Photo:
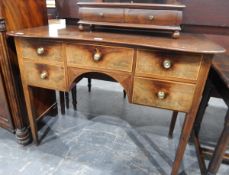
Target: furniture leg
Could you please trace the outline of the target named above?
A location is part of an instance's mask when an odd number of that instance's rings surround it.
[[[173,111],[172,119],[171,119],[169,131],[168,137],[171,138],[173,137],[173,133],[175,126],[178,114],[178,111]]]
[[[123,90],[123,98],[125,99],[127,95],[125,90]]]
[[[64,115],[65,113],[65,97],[64,92],[59,91],[61,92],[59,92],[60,100],[61,114]]]
[[[204,160],[204,155],[202,151],[201,145],[200,144],[198,135],[196,134],[194,130],[193,129],[192,136],[194,142],[196,153],[198,160],[199,165],[201,173],[201,175],[206,175],[206,166]]]
[[[37,146],[39,142],[38,138],[37,123],[36,125],[35,112],[33,102],[32,90],[31,87],[27,86],[28,85],[23,85],[23,89],[26,103],[26,107],[27,109],[28,115],[30,126],[31,131],[32,135],[33,141]]]
[[[192,130],[193,125],[195,118],[195,113],[190,112],[192,113],[186,113],[185,120],[183,126],[182,132],[180,138],[179,144],[177,149],[175,159],[173,163],[171,175],[177,175],[179,170],[180,166],[185,150],[187,144]]]
[[[88,91],[91,92],[91,85],[92,87],[91,82],[91,78],[88,78]]]
[[[213,86],[210,80],[208,79],[206,82],[205,88],[204,90],[202,99],[200,104],[199,109],[197,113],[197,116],[195,120],[194,127],[195,134],[198,135],[200,130],[202,121],[204,116],[205,111],[208,104],[208,102],[211,96],[211,92],[213,88]]]
[[[68,92],[64,92],[65,96],[65,98],[66,108],[69,109],[69,93]]]
[[[77,86],[76,86],[74,87],[73,88],[71,91],[72,93],[72,102],[74,110],[77,110]]]
[[[224,128],[221,135],[219,140],[217,144],[217,146],[215,150],[212,158],[209,164],[207,172],[208,175],[215,175],[217,172],[223,159],[224,155],[225,152],[229,143],[229,111],[228,109],[225,120]]]

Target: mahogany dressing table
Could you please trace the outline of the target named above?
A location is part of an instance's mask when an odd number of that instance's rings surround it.
[[[18,57],[26,103],[34,143],[38,144],[39,140],[38,136],[34,110],[33,99],[31,95],[31,90],[35,87],[50,89],[55,90],[68,91],[85,75],[91,73],[106,75],[111,77],[121,84],[127,93],[130,104],[131,103],[162,108],[186,113],[185,119],[171,174],[177,174],[193,125],[198,108],[205,83],[211,63],[212,58],[215,54],[224,52],[223,48],[209,41],[201,35],[184,34],[178,39],[163,37],[132,34],[91,31],[79,31],[77,26],[69,26],[57,29],[50,28],[45,26],[10,32],[7,34],[15,38]]]

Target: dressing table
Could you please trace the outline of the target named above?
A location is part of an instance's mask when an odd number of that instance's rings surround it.
[[[164,37],[122,33],[94,31],[79,31],[77,26],[67,26],[55,29],[46,26],[31,28],[7,33],[15,38],[18,57],[26,103],[34,143],[38,144],[39,140],[37,130],[37,126],[35,121],[36,115],[34,111],[33,99],[31,95],[31,90],[36,87],[55,90],[68,91],[86,74],[97,74],[106,75],[111,77],[121,84],[127,93],[130,104],[131,103],[162,108],[177,111],[185,112],[186,116],[171,174],[177,174],[192,128],[210,66],[212,58],[215,54],[224,52],[223,48],[209,41],[201,35],[184,34],[178,39],[173,39],[168,37]]]

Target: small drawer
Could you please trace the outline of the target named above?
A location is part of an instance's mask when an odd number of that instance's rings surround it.
[[[58,66],[49,65],[43,64],[33,64],[35,63],[25,61],[23,64],[24,64],[24,73],[26,77],[27,81],[28,84],[31,85],[39,87],[54,89],[58,88],[60,90],[65,90],[65,78],[64,67]]]
[[[119,22],[119,23],[124,21],[124,9],[114,8],[86,8],[83,7],[79,9],[79,15],[81,20],[91,21],[102,22]]]
[[[158,77],[167,79],[171,78],[175,78],[193,80],[197,80],[198,75],[201,63],[201,55],[193,54],[187,54],[187,55],[180,53],[166,52],[154,51],[142,50],[138,50],[137,53],[136,74],[136,75],[141,76],[151,77],[154,78]]]
[[[83,68],[95,69],[116,70],[130,72],[132,72],[133,59],[134,55],[134,50],[129,48],[114,47],[100,46],[93,45],[71,44],[67,44],[66,46],[67,62],[68,66]]]
[[[196,86],[192,84],[188,84],[169,81],[160,81],[156,80],[139,78],[135,78],[134,80],[133,97],[133,103],[145,105],[162,108],[173,110],[179,110],[177,111],[187,112],[190,110],[194,93],[195,87]]]
[[[23,58],[32,60],[36,61],[40,61],[49,62],[47,61],[63,62],[62,51],[62,46],[60,42],[53,42],[41,40],[24,40],[20,43],[22,43],[22,54]]]
[[[168,25],[171,26],[180,25],[181,23],[182,17],[182,13],[181,11],[163,10],[150,10],[132,9],[125,9],[125,22],[129,23],[138,24],[146,24],[168,26]]]

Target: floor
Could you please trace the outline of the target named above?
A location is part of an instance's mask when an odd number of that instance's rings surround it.
[[[176,125],[175,131],[173,139],[168,139],[167,135],[172,112],[169,111],[129,104],[127,100],[123,98],[122,89],[117,83],[104,82],[96,80],[92,82],[92,92],[88,93],[86,85],[87,81],[83,79],[78,86],[78,111],[74,111],[71,107],[63,117],[60,113],[57,117],[48,117],[43,121],[44,127],[40,130],[39,135],[42,140],[39,146],[31,144],[25,147],[21,146],[16,143],[13,135],[0,128],[0,175],[86,175],[168,175],[170,172],[175,153],[184,116],[184,114],[179,114],[179,119]],[[227,109],[223,102],[214,98],[209,104],[201,131],[201,141],[210,146],[214,144],[218,136],[223,125],[223,119]],[[196,175],[200,174],[194,148],[193,145],[188,145],[185,154],[180,171],[179,175]],[[222,165],[218,175],[229,175],[229,165]]]

